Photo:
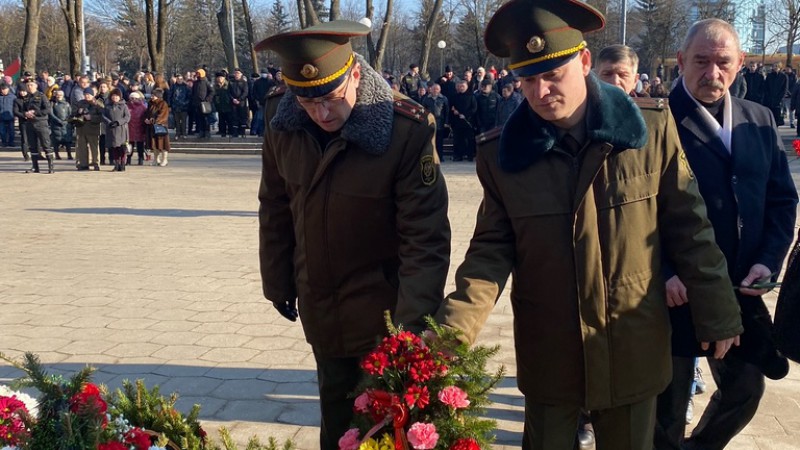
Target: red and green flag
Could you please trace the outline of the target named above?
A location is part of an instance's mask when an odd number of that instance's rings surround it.
[[[21,73],[21,58],[16,58],[10,65],[5,68],[4,73],[6,76],[10,76],[15,84],[17,83],[20,77]]]

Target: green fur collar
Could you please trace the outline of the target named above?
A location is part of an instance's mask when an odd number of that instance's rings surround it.
[[[599,81],[593,73],[586,78],[588,101],[587,137],[590,141],[612,144],[615,150],[636,149],[643,147],[648,139],[646,124],[639,110],[630,97],[617,87]],[[499,144],[498,163],[501,169],[508,172],[519,172],[534,163],[555,145],[558,136],[556,127],[541,118],[530,108],[526,99],[510,116],[502,131]]]

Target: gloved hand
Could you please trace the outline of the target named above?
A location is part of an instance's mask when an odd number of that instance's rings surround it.
[[[293,322],[297,320],[298,316],[298,312],[296,307],[297,299],[293,299],[289,301],[279,302],[273,302],[273,305],[280,314],[287,319]]]
[[[119,126],[119,122],[117,121],[113,121],[109,123],[109,128],[115,128]]]

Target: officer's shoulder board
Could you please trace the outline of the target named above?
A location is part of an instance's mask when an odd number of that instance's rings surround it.
[[[642,97],[633,97],[632,99],[637,106],[641,109],[656,110],[667,110],[669,106],[668,103],[668,99],[664,98]]]
[[[285,85],[281,85],[279,86],[274,86],[269,90],[267,94],[267,98],[271,98],[276,97],[282,95],[287,91],[287,87]]]
[[[396,113],[421,123],[425,122],[428,111],[424,107],[413,100],[401,94],[395,93],[393,98],[394,110]]]
[[[498,126],[490,130],[480,134],[476,136],[476,140],[477,144],[484,144],[491,141],[498,139],[501,135],[502,130],[504,126]]]

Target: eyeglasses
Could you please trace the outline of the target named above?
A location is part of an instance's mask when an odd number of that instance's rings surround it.
[[[321,106],[328,110],[342,103],[345,99],[347,95],[349,84],[352,76],[348,74],[346,83],[344,85],[341,95],[333,96],[329,96],[318,98],[310,98],[296,97],[297,101],[303,109],[309,110]]]

